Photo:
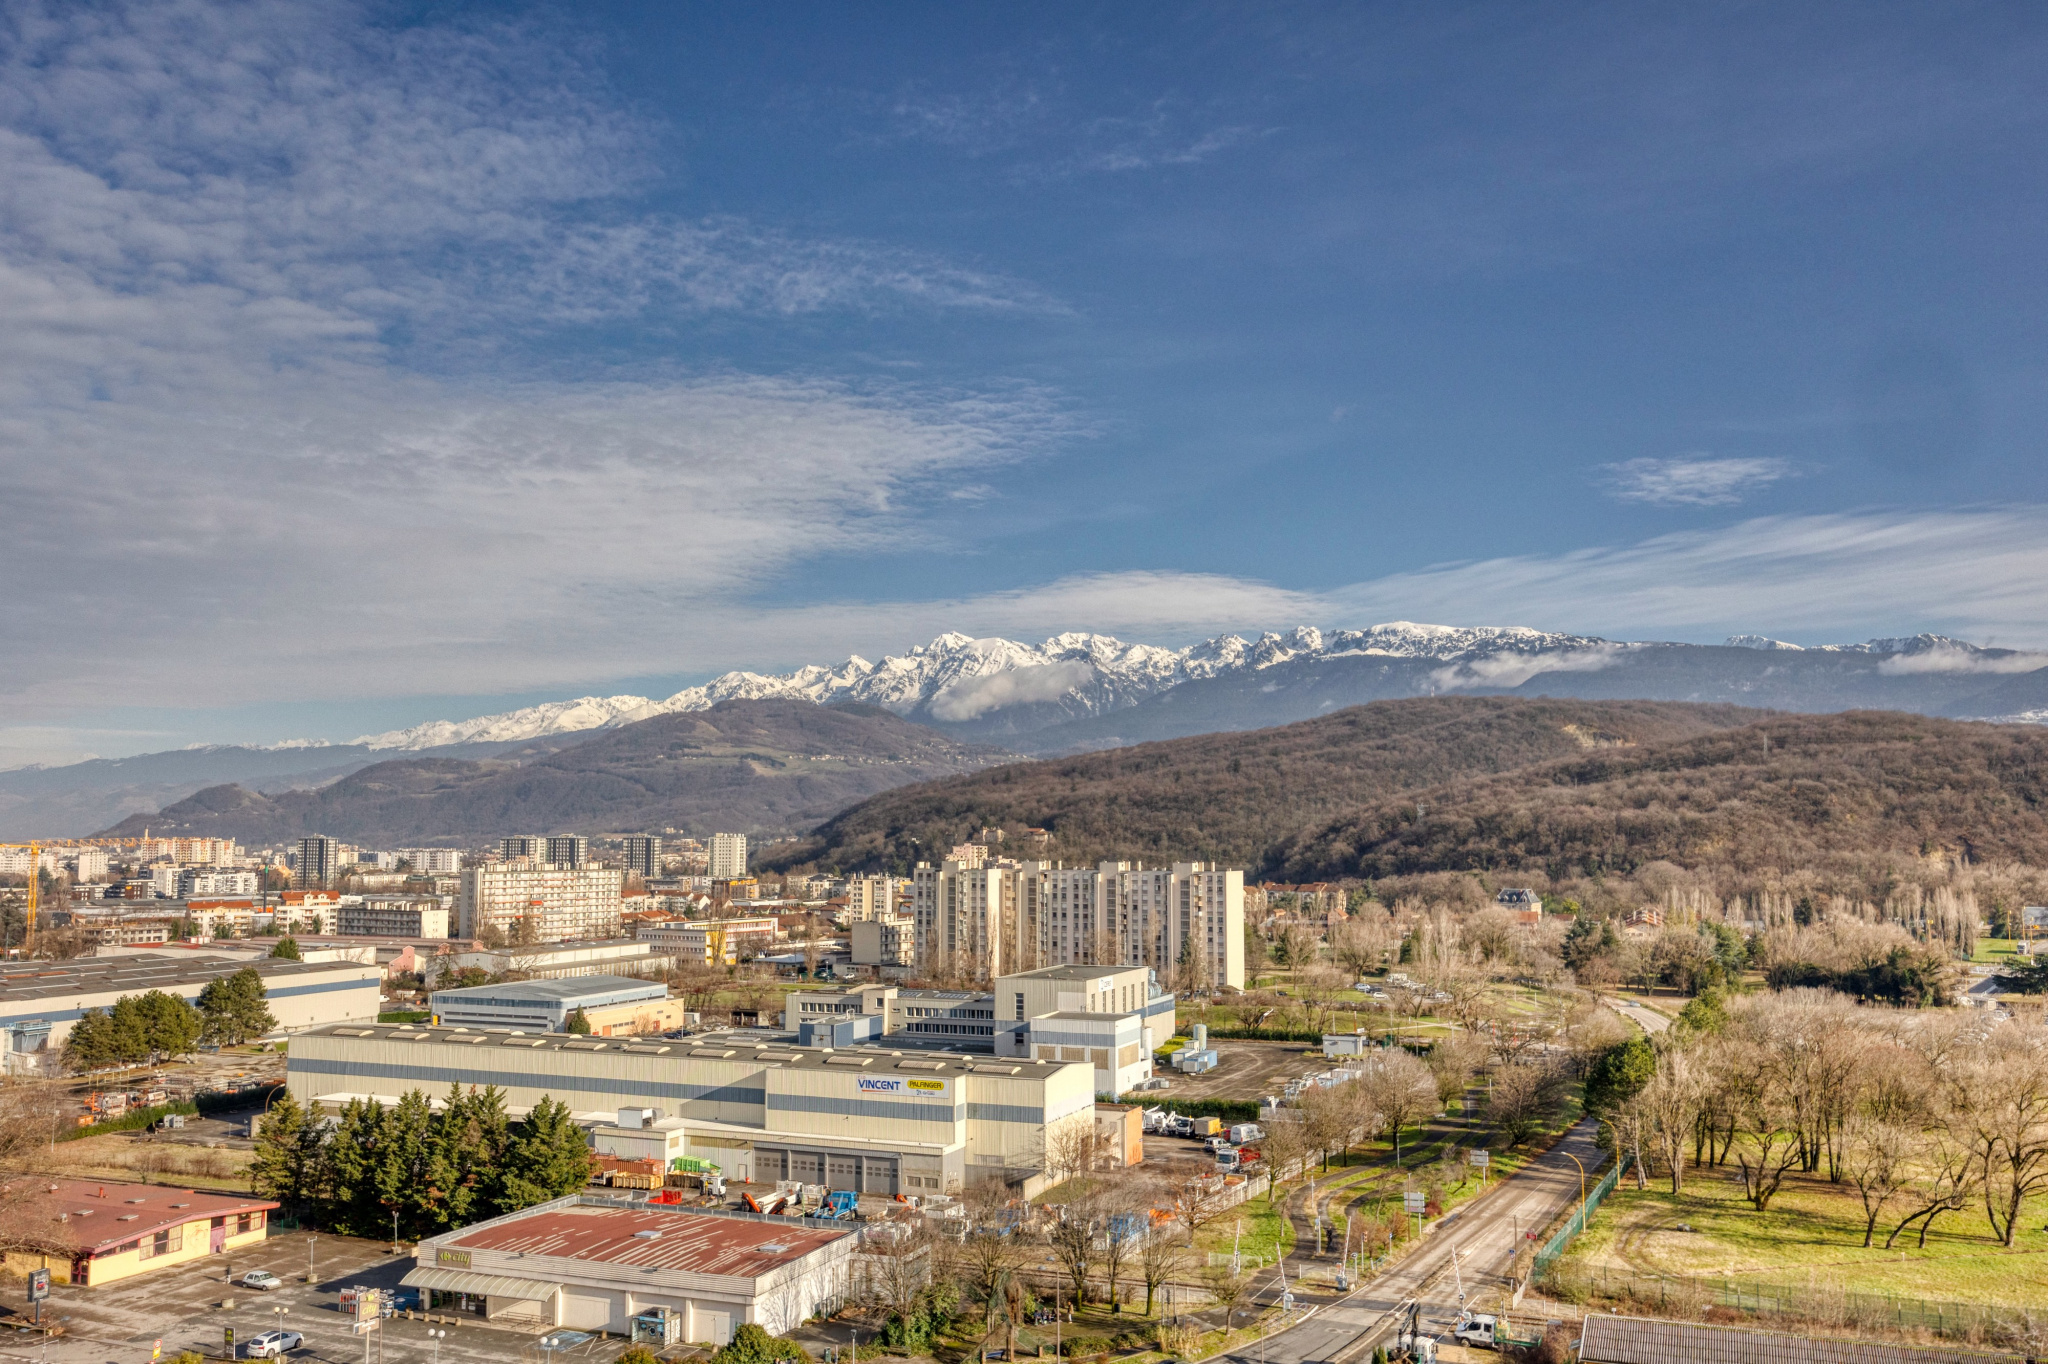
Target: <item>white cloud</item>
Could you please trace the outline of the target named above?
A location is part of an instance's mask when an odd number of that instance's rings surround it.
[[[984,677],[965,679],[936,694],[929,707],[934,718],[951,722],[965,721],[994,709],[1014,705],[1055,700],[1072,690],[1085,685],[1094,675],[1094,668],[1086,662],[1073,661],[1020,669]]]
[[[500,25],[412,27],[374,23],[348,5],[178,3],[15,8],[0,23],[0,429],[0,477],[11,511],[0,567],[47,628],[0,658],[0,697],[23,724],[108,704],[229,705],[256,699],[551,685],[566,678],[687,667],[688,643],[800,557],[916,541],[919,505],[1031,449],[1063,423],[1050,396],[1022,386],[973,392],[644,367],[629,377],[564,383],[511,356],[552,329],[648,315],[671,327],[711,311],[768,313],[922,306],[1010,311],[1058,306],[1015,282],[860,242],[807,240],[736,220],[681,222],[631,212],[652,131],[616,114],[552,36]]]
[[[1507,689],[1515,687],[1538,675],[1556,672],[1584,672],[1601,670],[1613,665],[1621,653],[1619,646],[1576,650],[1541,656],[1531,656],[1507,652],[1448,666],[1431,672],[1431,682],[1443,690],[1455,690],[1478,687]]]
[[[1684,456],[1664,459],[1640,458],[1601,467],[1613,496],[1622,500],[1674,506],[1710,506],[1736,504],[1749,494],[1789,475],[1790,467],[1781,460],[1760,458],[1716,458],[1701,456]]]
[[[1961,674],[2015,674],[2035,671],[2048,665],[2048,658],[2039,653],[2021,653],[1987,656],[1952,646],[1939,646],[1914,653],[1893,655],[1880,661],[1876,668],[1880,673],[1902,675],[1938,673]]]

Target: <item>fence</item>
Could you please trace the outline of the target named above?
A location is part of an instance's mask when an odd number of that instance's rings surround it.
[[[1722,1276],[1656,1277],[1571,1268],[1552,1270],[1545,1287],[1570,1302],[1603,1299],[1664,1313],[1699,1316],[1711,1309],[1727,1309],[1755,1317],[1780,1317],[1808,1324],[1928,1332],[1940,1337],[1971,1340],[2024,1339],[2040,1334],[2043,1324],[2041,1310],[2013,1305],[1963,1303],[1915,1299],[1846,1289],[1824,1280],[1803,1285],[1731,1279]]]
[[[1539,1250],[1534,1258],[1530,1276],[1532,1280],[1543,1276],[1585,1226],[1586,1220],[1597,1210],[1605,1196],[1612,1191],[1630,1164],[1631,1157],[1624,1157],[1623,1161],[1613,1166],[1586,1194],[1579,1207],[1574,1209],[1564,1224]]]

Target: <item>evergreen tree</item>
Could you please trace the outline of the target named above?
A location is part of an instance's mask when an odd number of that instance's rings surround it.
[[[245,967],[231,975],[211,981],[200,994],[198,1008],[204,1019],[204,1040],[217,1046],[237,1046],[274,1028],[275,1020],[266,1005],[266,988],[260,974],[252,967]]]
[[[433,1201],[429,1166],[434,1123],[430,1102],[424,1091],[416,1088],[403,1095],[398,1104],[384,1115],[373,1178],[377,1203],[386,1211],[382,1226],[391,1227],[390,1214],[396,1211],[399,1233],[415,1237],[431,1217]]]
[[[504,1161],[511,1131],[500,1090],[493,1086],[464,1092],[455,1083],[438,1118],[429,1161],[429,1178],[433,1192],[433,1221],[442,1229],[460,1227],[487,1215],[501,1202]]]
[[[584,1133],[575,1124],[566,1105],[544,1095],[526,1119],[514,1126],[505,1161],[505,1175],[498,1212],[512,1211],[573,1193],[586,1187],[589,1177],[589,1153]]]
[[[375,1236],[380,1212],[376,1199],[375,1174],[385,1112],[377,1102],[350,1099],[331,1138],[324,1144],[322,1179],[325,1194],[324,1219],[333,1230],[344,1235]]]
[[[288,1090],[277,1096],[261,1124],[250,1169],[251,1191],[295,1208],[304,1208],[312,1201],[320,1146],[316,1128],[309,1139],[309,1128],[316,1127]]]
[[[294,937],[288,935],[280,938],[269,953],[269,957],[296,961],[302,959],[299,947]]]
[[[136,999],[136,1008],[145,1044],[146,1059],[153,1061],[161,1057],[181,1056],[190,1053],[198,1043],[203,1028],[199,1011],[183,998],[163,991],[151,991]]]
[[[82,1012],[69,1033],[64,1047],[64,1057],[67,1067],[74,1070],[91,1070],[116,1063],[114,1031],[112,1021],[107,1011],[99,1008],[88,1008]]]
[[[565,1032],[572,1034],[587,1035],[592,1034],[592,1026],[585,1010],[579,1006],[567,1018],[565,1024]]]
[[[1592,1064],[1585,1086],[1585,1108],[1590,1114],[1603,1115],[1640,1093],[1656,1072],[1656,1052],[1647,1037],[1637,1035],[1606,1049]]]

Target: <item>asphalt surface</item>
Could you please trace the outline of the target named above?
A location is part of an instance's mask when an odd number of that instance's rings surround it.
[[[1643,1028],[1646,1033],[1654,1035],[1662,1032],[1670,1026],[1670,1018],[1654,1009],[1633,1000],[1614,999],[1609,1002],[1623,1016]]]

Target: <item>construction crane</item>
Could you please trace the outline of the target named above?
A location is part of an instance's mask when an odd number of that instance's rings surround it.
[[[147,841],[147,834],[142,838],[94,838],[38,839],[27,842],[0,842],[0,849],[26,849],[28,853],[28,867],[25,910],[24,954],[32,954],[35,941],[40,892],[41,855],[45,848],[66,847],[127,847]]]

